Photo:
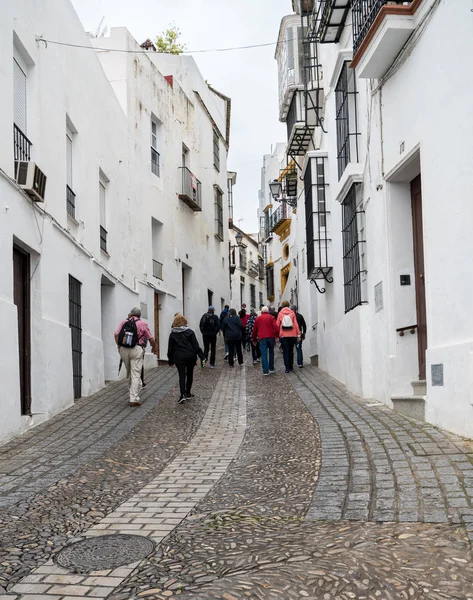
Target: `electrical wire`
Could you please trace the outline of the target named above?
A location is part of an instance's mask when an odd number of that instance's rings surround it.
[[[47,44],[50,44],[68,47],[86,49],[97,51],[116,52],[128,54],[150,54],[150,52],[142,49],[138,50],[133,50],[110,48],[102,48],[89,45],[74,44],[72,43],[46,39],[41,36],[36,36],[36,41],[44,43],[47,48]],[[222,48],[191,50],[183,50],[181,54],[209,53],[214,52],[223,52],[249,49],[274,46],[292,41],[294,40],[291,39],[281,41],[259,44],[255,44],[244,46]]]

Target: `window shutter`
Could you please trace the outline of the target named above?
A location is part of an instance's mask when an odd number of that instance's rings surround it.
[[[67,184],[72,190],[72,137],[67,132],[66,137],[66,162],[67,180]]]
[[[21,131],[26,135],[27,133],[27,84],[26,75],[19,65],[17,61],[13,58],[13,112],[14,122]]]

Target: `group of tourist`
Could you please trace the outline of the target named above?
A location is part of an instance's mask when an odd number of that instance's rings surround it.
[[[215,369],[217,336],[223,334],[225,345],[225,358],[230,368],[234,367],[236,357],[239,365],[243,365],[243,350],[251,351],[253,364],[261,364],[264,376],[275,373],[274,356],[275,347],[278,340],[283,353],[285,372],[292,373],[294,366],[294,349],[296,349],[298,367],[303,368],[302,343],[305,337],[307,328],[304,318],[298,311],[295,305],[289,306],[289,302],[284,301],[277,312],[273,307],[262,306],[258,314],[254,308],[248,314],[244,304],[238,314],[236,310],[226,305],[218,318],[213,306],[209,306],[207,311],[200,320],[199,328],[202,335],[204,350],[201,349],[194,331],[187,326],[187,320],[181,313],[176,313],[172,325],[168,345],[168,364],[177,368],[179,375],[180,394],[178,402],[182,404],[187,399],[194,397],[192,393],[193,375],[198,357],[203,368],[210,357],[209,366]],[[127,318],[118,325],[115,337],[121,360],[125,365],[130,383],[130,406],[139,406],[141,402],[139,396],[140,389],[145,385],[142,372],[145,348],[149,340],[153,353],[157,354],[157,345],[146,323],[141,320],[141,311],[137,308],[133,308]]]

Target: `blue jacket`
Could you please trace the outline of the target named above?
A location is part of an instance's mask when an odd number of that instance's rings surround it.
[[[243,335],[243,328],[242,323],[240,317],[236,316],[229,316],[223,321],[222,328],[225,337],[225,341],[237,341],[242,339]]]

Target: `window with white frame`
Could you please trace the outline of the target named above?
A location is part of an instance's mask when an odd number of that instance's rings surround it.
[[[14,159],[21,161],[30,161],[31,143],[27,137],[27,65],[22,61],[20,56],[16,56],[13,60],[13,110],[14,132]]]
[[[159,141],[159,133],[160,125],[156,119],[152,118],[151,123],[151,170],[156,176],[160,177],[160,155],[158,151]]]
[[[100,172],[99,185],[99,203],[100,225],[100,246],[101,250],[107,253],[107,214],[106,199],[107,194],[106,192],[107,188],[108,180],[102,172]]]
[[[218,186],[214,186],[214,194],[215,216],[215,235],[220,241],[224,240],[223,214],[223,192]]]
[[[75,200],[76,196],[73,190],[73,139],[74,135],[70,126],[66,124],[66,197],[67,212],[71,217],[75,218],[76,206]]]
[[[214,128],[213,130],[213,164],[215,168],[216,168],[218,172],[220,169],[220,162],[219,141],[219,137],[218,133]]]

